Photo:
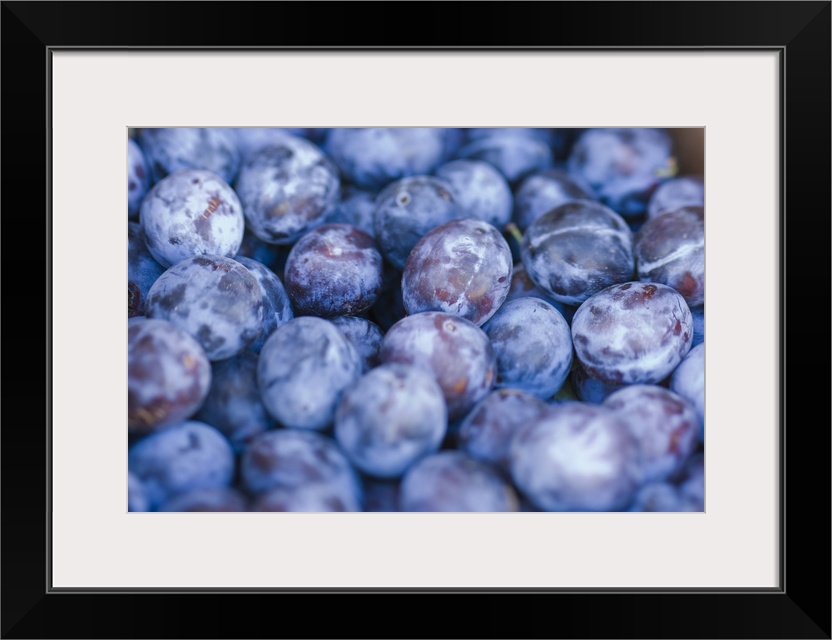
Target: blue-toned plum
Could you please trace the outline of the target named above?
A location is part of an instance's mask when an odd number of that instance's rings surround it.
[[[240,263],[229,258],[214,256],[198,256],[179,262],[159,277],[150,290],[145,307],[147,317],[167,320],[191,335],[200,343],[209,359],[213,361],[233,357],[253,343],[260,334],[263,324],[263,293],[257,278]]]
[[[574,316],[571,329],[577,359],[592,378],[614,384],[656,384],[672,373],[691,348],[693,336],[693,321],[689,308],[680,294],[672,288],[659,283],[631,282],[610,287],[596,294],[581,305]]]
[[[182,421],[192,416],[202,405],[209,391],[211,380],[211,366],[201,346],[188,334],[170,323],[162,320],[137,317],[128,321],[128,430],[136,434],[145,434]]]
[[[446,135],[443,129],[433,128],[335,128],[330,131],[324,148],[345,177],[351,182],[364,189],[379,190],[396,180],[407,177],[431,173],[442,161],[444,156]]]
[[[474,458],[484,461],[508,472],[508,453],[512,438],[519,429],[549,409],[547,404],[535,396],[520,390],[503,388],[491,392],[471,410],[461,422],[458,437],[459,448]]]
[[[234,476],[235,460],[231,446],[222,434],[211,426],[194,420],[174,425],[150,435],[130,447],[128,454],[128,469],[143,483],[151,510],[155,510],[165,502],[177,495],[195,490],[229,487]]]
[[[495,167],[511,185],[515,185],[532,172],[544,170],[550,168],[553,162],[552,151],[548,141],[528,134],[519,129],[501,129],[497,128],[469,142],[456,154],[462,159],[484,161]]]
[[[509,457],[512,477],[516,486],[534,504],[545,511],[619,511],[628,507],[641,483],[638,445],[628,426],[611,409],[577,402],[572,402],[553,407],[518,431],[511,443]]]
[[[232,129],[222,128],[186,128],[145,128],[140,130],[139,141],[149,163],[153,180],[157,182],[169,174],[186,169],[206,170],[215,173],[224,181],[230,184],[234,179],[240,167],[240,155],[238,150],[236,133]]]
[[[391,327],[385,335],[382,345],[381,358],[382,363],[399,363],[416,365],[432,373],[442,389],[448,409],[449,420],[456,420],[462,417],[492,390],[496,376],[496,360],[493,348],[486,334],[473,323],[463,318],[440,312],[423,312],[406,317]]]
[[[704,207],[704,183],[701,176],[681,176],[662,183],[655,191],[649,201],[647,213],[648,218],[652,218],[662,213],[687,206]]]
[[[397,364],[384,364],[370,371],[342,395],[335,417],[335,438],[350,461],[361,471],[372,476],[383,478],[398,478],[417,460],[438,450],[447,430],[447,409],[442,391],[435,379],[430,373],[409,365]]]
[[[464,129],[468,141],[472,141],[490,137],[503,135],[524,137],[549,143],[552,136],[552,130],[547,128],[513,127],[473,127]]]
[[[460,208],[453,194],[453,187],[445,181],[438,178],[427,176],[417,176],[393,182],[378,195],[374,215],[375,238],[385,258],[397,269],[403,270],[408,256],[415,245],[423,236],[436,227],[452,220],[465,217],[464,211]]]
[[[623,384],[610,383],[595,379],[588,374],[578,361],[573,360],[573,364],[570,379],[572,388],[577,398],[581,401],[590,404],[602,404],[605,399],[618,390],[627,386]]]
[[[165,270],[163,266],[159,264],[147,249],[141,224],[134,222],[128,222],[128,318],[144,315],[144,303],[152,285]]]
[[[159,508],[159,512],[243,512],[248,510],[245,498],[236,490],[226,487],[214,487],[197,489],[177,495],[167,501]]]
[[[586,130],[575,144],[568,160],[569,173],[584,184],[588,185],[599,200],[624,217],[640,216],[646,212],[648,202],[656,188],[675,171],[675,161],[672,156],[672,141],[667,131],[655,128],[604,128]]]
[[[331,322],[311,315],[292,319],[274,331],[260,352],[257,375],[262,398],[268,412],[280,423],[290,428],[322,430],[332,424],[338,403],[344,390],[357,381],[361,374],[361,362],[357,351]]]
[[[139,479],[135,474],[128,472],[128,512],[144,512],[149,511],[149,502],[143,485]]]
[[[580,201],[565,204],[544,214],[528,227],[524,235],[521,253],[526,272],[533,282],[555,300],[565,304],[578,305],[606,287],[633,280],[635,263],[632,249],[633,236],[625,221],[611,209],[591,201]]]
[[[460,207],[466,215],[488,223],[500,229],[510,222],[513,208],[513,198],[510,186],[502,175],[490,163],[473,160],[457,160],[442,165],[435,171],[435,175],[449,183],[454,190],[455,197]]]
[[[511,283],[509,292],[504,302],[508,302],[523,297],[533,297],[541,299],[549,303],[562,314],[569,324],[577,307],[563,304],[554,299],[546,292],[537,286],[529,277],[522,262],[518,262],[513,265]]]
[[[150,187],[150,173],[147,161],[142,150],[136,142],[132,139],[128,138],[128,216],[132,218],[138,215],[141,202]]]
[[[636,495],[628,511],[633,512],[695,512],[703,510],[700,505],[683,494],[677,486],[666,482],[651,482],[643,486]]]
[[[342,315],[352,315],[368,310],[376,301],[382,288],[382,257],[372,237],[354,226],[341,223],[331,223],[313,229],[298,240],[290,251],[285,268],[285,282],[287,290],[298,315],[313,315],[327,318]]]
[[[307,140],[292,136],[287,136],[281,143],[266,147],[248,157],[244,162],[234,186],[239,196],[248,228],[263,241],[278,245],[288,245],[293,243],[302,235],[316,226],[324,223],[328,210],[338,202],[340,194],[340,183],[336,168],[320,149]]]
[[[255,499],[251,510],[255,512],[301,512],[310,513],[349,512],[360,511],[354,502],[345,500],[340,494],[338,490],[325,484],[314,484],[289,487],[279,487],[268,491],[260,495]]]
[[[670,389],[692,404],[696,412],[699,422],[699,428],[700,440],[704,441],[704,428],[705,352],[704,341],[688,352],[673,373],[670,383]]]
[[[459,451],[443,451],[422,459],[410,468],[403,478],[400,489],[400,509],[405,512],[513,512],[519,510],[519,500],[513,488],[490,466]]]
[[[704,342],[705,318],[704,306],[700,307],[691,308],[691,312],[694,325],[694,333],[692,345],[692,348]]]
[[[293,137],[304,136],[305,129],[301,128],[249,127],[242,127],[233,129],[236,135],[237,147],[243,162],[250,156],[258,152],[267,147],[283,144],[287,137]]]
[[[481,325],[494,315],[507,296],[511,282],[512,264],[511,253],[507,243],[498,230],[488,223],[472,218],[450,221],[430,231],[415,245],[406,262],[402,281],[403,303],[408,314],[430,311],[439,311],[468,319],[477,325]]]
[[[594,196],[586,189],[582,188],[569,174],[560,169],[552,169],[547,171],[536,173],[529,176],[520,184],[514,198],[513,220],[521,231],[524,231],[541,216],[564,204],[581,200],[593,200]]]
[[[358,353],[362,364],[362,371],[366,372],[380,364],[380,354],[383,337],[381,329],[373,322],[364,318],[355,316],[340,316],[329,319],[353,346]]]
[[[649,219],[640,229],[635,238],[634,251],[639,281],[658,282],[673,287],[682,295],[691,308],[704,305],[705,285],[704,208],[691,206],[666,212]]]
[[[698,419],[693,407],[678,395],[660,386],[635,384],[628,386],[612,394],[603,402],[603,406],[614,411],[628,426],[635,437],[641,453],[642,478],[646,482],[666,481],[679,471],[698,446]]]
[[[567,379],[571,368],[573,353],[570,328],[563,316],[552,305],[538,298],[524,297],[504,304],[490,320],[482,326],[490,341],[496,355],[497,375],[495,386],[519,389],[543,399],[548,399],[558,391]]]
[[[347,187],[342,190],[341,200],[326,215],[326,223],[344,223],[353,225],[371,236],[375,235],[374,214],[376,206],[375,202],[377,194],[373,192],[357,189],[353,187]]]
[[[142,201],[140,218],[148,250],[158,262],[167,268],[187,258],[199,255],[216,255],[232,258],[237,254],[242,242],[245,223],[240,202],[236,194],[227,183],[214,173],[201,170],[184,170],[169,175],[156,184]]]
[[[249,347],[252,352],[259,353],[266,341],[273,331],[293,318],[294,314],[289,296],[283,283],[275,273],[263,264],[253,259],[239,256],[235,260],[243,265],[257,280],[262,291],[263,301],[263,321],[261,330],[258,337]]]
[[[263,404],[257,379],[258,355],[248,352],[243,352],[237,356],[212,364],[212,379],[210,389],[196,417],[199,420],[211,425],[223,433],[237,451],[242,450],[248,441],[263,431],[277,426]]]
[[[243,485],[251,495],[259,495],[277,489],[289,490],[306,489],[314,491],[319,490],[341,502],[344,507],[342,511],[360,511],[362,492],[358,475],[333,440],[314,432],[287,429],[268,431],[255,438],[242,455],[240,463],[240,473]]]
[[[698,453],[689,459],[678,480],[679,493],[687,500],[698,506],[697,511],[704,511],[705,493],[705,482],[704,453]]]

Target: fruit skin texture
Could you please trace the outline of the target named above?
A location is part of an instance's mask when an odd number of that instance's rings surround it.
[[[318,147],[304,139],[288,135],[278,144],[265,147],[247,158],[234,185],[242,204],[247,226],[257,237],[266,242],[277,245],[293,244],[303,234],[324,222],[327,211],[339,201],[340,183],[336,168]]]
[[[431,176],[416,176],[396,181],[387,186],[377,197],[374,218],[375,237],[383,255],[396,269],[403,270],[408,257],[412,249],[423,236],[436,227],[452,220],[466,217],[464,212],[459,206],[453,194],[453,187],[445,181]]]
[[[560,389],[569,375],[573,356],[572,340],[570,328],[563,316],[550,304],[535,297],[524,297],[505,303],[499,310],[483,327],[493,346],[497,361],[497,375],[496,386],[523,390],[542,399],[548,399]]]
[[[359,511],[362,495],[360,480],[351,465],[333,440],[314,432],[289,429],[279,429],[265,432],[254,439],[241,457],[240,470],[243,485],[250,494],[259,496],[278,489],[291,491],[306,490],[325,492],[327,496],[339,500],[343,508],[334,508],[330,510]],[[263,504],[255,506],[254,510],[277,510],[262,508]]]
[[[215,173],[224,181],[230,184],[236,176],[240,166],[240,157],[237,147],[237,138],[235,132],[228,128],[145,128],[140,130],[139,141],[149,163],[153,181],[157,181],[174,172],[186,169],[196,169],[205,170]]]
[[[628,507],[641,483],[638,444],[626,424],[609,409],[577,402],[572,402],[553,407],[539,418],[530,422],[518,432],[512,441],[509,455],[511,474],[515,484],[534,505],[545,511],[616,511]]]
[[[166,502],[158,509],[162,512],[244,512],[248,510],[246,502],[243,496],[233,489],[222,487],[217,488],[199,489],[178,495]]]
[[[313,315],[326,318],[360,313],[370,308],[378,298],[382,285],[382,257],[372,237],[354,226],[341,223],[332,223],[318,227],[301,237],[290,251],[285,268],[285,280],[286,288],[298,315]]]
[[[187,258],[199,255],[216,255],[232,258],[237,254],[242,242],[245,224],[240,200],[230,186],[217,175],[209,171],[199,170],[184,170],[171,174],[156,184],[141,203],[140,218],[148,250],[159,263],[167,268]]]
[[[447,429],[447,410],[441,388],[431,374],[412,366],[397,364],[386,364],[378,367],[364,375],[357,384],[346,391],[341,398],[335,419],[335,438],[352,463],[363,472],[379,478],[395,478],[400,476],[415,462],[422,457],[438,450]]]
[[[248,347],[252,352],[259,353],[268,338],[276,328],[283,325],[294,317],[294,313],[289,296],[284,285],[276,274],[263,264],[254,259],[238,256],[235,260],[243,265],[257,280],[262,291],[263,311],[263,322],[259,337]]]
[[[513,207],[513,197],[510,187],[502,175],[490,163],[471,160],[457,160],[443,165],[436,170],[435,175],[446,181],[453,187],[457,202],[466,215],[488,223],[501,230],[510,221]]]
[[[698,419],[694,408],[680,396],[660,386],[648,385],[630,385],[612,394],[603,402],[603,406],[612,410],[626,423],[637,440],[641,454],[642,477],[645,482],[666,481],[679,471],[698,446]]]
[[[371,236],[375,234],[374,219],[376,193],[357,189],[353,187],[345,187],[341,193],[341,199],[326,215],[326,223],[344,223],[353,225]]]
[[[523,237],[521,256],[528,277],[548,295],[563,304],[578,305],[608,286],[633,280],[635,264],[632,248],[633,242],[632,233],[623,218],[607,207],[591,201],[577,201],[565,204],[544,214],[528,227]]]
[[[673,372],[670,383],[670,389],[685,399],[693,405],[699,420],[699,439],[704,442],[704,428],[705,352],[704,341],[690,350]]]
[[[432,374],[442,389],[448,409],[449,420],[455,420],[462,417],[492,390],[496,377],[496,360],[493,348],[486,334],[478,327],[466,319],[439,312],[424,312],[405,317],[388,330],[382,343],[381,359],[382,363],[396,362],[421,367]]]
[[[174,496],[194,490],[228,487],[231,483],[235,467],[234,455],[228,441],[213,427],[197,421],[189,421],[175,425],[144,438],[130,448],[128,454],[128,468],[143,484],[152,511]]]
[[[510,184],[515,185],[530,173],[551,168],[553,160],[552,151],[548,141],[536,136],[531,136],[516,129],[493,129],[472,140],[457,152],[459,158],[486,162],[494,166]]]
[[[360,357],[362,365],[362,371],[366,372],[380,364],[380,353],[383,336],[381,329],[373,322],[364,318],[356,316],[338,316],[330,320],[344,336],[356,349]]]
[[[364,189],[379,190],[396,180],[411,176],[429,174],[442,161],[446,135],[444,130],[435,128],[336,128],[331,130],[327,138],[325,148],[343,175],[353,183]]]
[[[443,451],[422,459],[407,471],[401,483],[399,499],[402,511],[413,512],[501,512],[518,511],[519,501],[512,487],[490,466],[459,451]]]
[[[475,458],[499,467],[508,472],[508,453],[512,438],[519,429],[548,410],[548,405],[535,396],[517,389],[498,389],[491,392],[470,411],[462,421],[459,431],[459,448]]]
[[[588,375],[598,380],[611,384],[656,384],[672,373],[691,348],[693,337],[693,319],[689,308],[680,294],[670,287],[657,283],[632,282],[609,287],[587,300],[576,312],[572,324],[572,335],[576,357]]]
[[[569,202],[580,200],[593,200],[593,195],[583,188],[564,171],[559,169],[536,173],[527,177],[518,188],[515,195],[513,217],[514,221],[520,230],[524,231],[541,216],[558,207]]]
[[[137,143],[132,139],[128,138],[128,215],[131,219],[138,214],[140,205],[142,200],[149,188],[150,184],[150,177],[149,168],[143,152]]]
[[[678,291],[692,308],[704,305],[705,284],[704,225],[704,208],[690,206],[666,212],[649,219],[640,229],[635,238],[634,251],[639,281],[658,282],[672,287]]]
[[[683,207],[694,206],[704,207],[704,184],[701,176],[681,176],[662,183],[653,194],[648,205],[647,215],[649,220],[667,211]]]
[[[237,261],[219,256],[199,256],[180,261],[159,277],[151,288],[145,306],[147,317],[167,320],[187,332],[199,342],[209,359],[213,361],[226,359],[238,354],[254,342],[262,330],[263,320],[263,296],[260,284],[253,274]]]
[[[140,480],[135,474],[128,472],[128,512],[145,512],[149,510],[149,502],[145,493],[145,490]]]
[[[201,407],[196,415],[197,419],[215,427],[229,440],[236,452],[244,450],[250,440],[263,431],[276,426],[263,404],[256,376],[258,355],[245,351],[234,357],[213,363],[211,387]]]
[[[201,406],[209,391],[212,375],[211,366],[200,344],[184,331],[163,320],[138,317],[128,321],[128,430],[134,433],[145,434],[185,420],[193,415]]]
[[[450,221],[430,231],[415,245],[408,258],[402,277],[402,295],[404,306],[408,314],[430,311],[438,311],[460,316],[480,326],[493,316],[503,303],[511,287],[512,261],[510,248],[498,230],[488,223],[472,218]]]
[[[144,315],[144,303],[152,285],[166,269],[156,261],[147,249],[142,228],[140,224],[136,222],[128,221],[128,317],[132,317]]]
[[[673,165],[671,155],[672,142],[667,132],[656,128],[607,128],[586,130],[574,145],[568,161],[568,172],[577,180],[588,185],[599,200],[622,216],[635,217],[646,212],[648,202],[654,191],[662,182]]]
[[[280,423],[290,428],[322,430],[332,424],[338,403],[344,390],[357,381],[361,373],[361,362],[357,351],[331,322],[317,317],[303,316],[294,319],[277,329],[267,341],[260,353],[257,371],[257,377],[263,402],[268,412]]]

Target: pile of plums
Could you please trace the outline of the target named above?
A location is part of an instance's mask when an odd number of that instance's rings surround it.
[[[449,511],[704,511],[704,181],[675,157],[673,129],[398,128],[151,128],[130,130],[128,141],[128,505],[129,511]]]

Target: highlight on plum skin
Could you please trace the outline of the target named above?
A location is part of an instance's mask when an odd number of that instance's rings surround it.
[[[256,277],[239,262],[223,256],[196,256],[184,260],[171,267],[155,281],[148,294],[145,309],[147,317],[167,320],[192,336],[199,342],[210,360],[215,361],[233,357],[251,345],[260,334],[263,326],[263,291]]]
[[[423,312],[408,316],[391,327],[386,334],[382,343],[381,362],[410,364],[424,369],[434,376],[442,389],[448,408],[449,420],[455,420],[461,418],[492,389],[496,380],[496,359],[493,348],[486,334],[469,320],[441,312]]]
[[[576,357],[589,376],[608,384],[656,384],[671,374],[691,348],[693,337],[693,319],[689,308],[681,295],[671,287],[658,283],[629,282],[604,289],[587,300],[576,312],[571,327]]]
[[[128,429],[133,433],[146,434],[187,419],[199,410],[208,394],[212,377],[211,365],[199,343],[188,334],[167,321],[138,317],[128,321]]]
[[[572,363],[573,349],[570,327],[559,311],[543,300],[532,297],[524,297],[505,303],[500,309],[483,327],[494,349],[497,361],[497,375],[496,386],[520,389],[545,400],[553,396],[563,385],[569,374]]]
[[[291,320],[276,330],[266,342],[260,353],[257,366],[257,378],[262,400],[269,414],[282,425],[296,429],[324,430],[332,424],[341,394],[361,376],[361,362],[358,352],[332,323],[324,319],[311,316],[303,316]]]
[[[295,243],[288,256],[285,268],[285,284],[297,315],[312,315],[325,318],[357,314],[367,310],[376,302],[382,288],[382,257],[372,236],[352,225],[341,223],[330,223],[309,231]]]
[[[544,511],[614,511],[624,509],[630,504],[642,482],[638,443],[625,422],[611,410],[603,407],[574,402],[554,407],[522,428],[513,438],[509,455],[511,474],[515,484],[531,502]]]
[[[519,501],[515,491],[507,481],[488,464],[477,460],[460,451],[443,451],[423,459],[411,467],[402,480],[399,497],[401,510],[413,512],[504,512],[519,511]]]
[[[622,217],[611,209],[596,202],[586,200],[566,203],[541,216],[527,228],[523,236],[521,255],[528,277],[547,294],[559,302],[570,305],[579,305],[608,286],[632,280],[635,269],[632,232]]]
[[[425,311],[439,311],[463,317],[480,326],[495,314],[506,298],[511,285],[512,259],[508,244],[497,229],[488,223],[472,218],[450,221],[430,231],[415,245],[407,260],[402,277],[402,296],[405,309],[409,315]]]
[[[410,466],[421,458],[438,450],[447,430],[447,410],[441,388],[432,375],[414,366],[399,364],[384,364],[370,371],[342,395],[335,417],[334,435],[336,440],[352,463],[362,472],[378,478],[399,478]]]

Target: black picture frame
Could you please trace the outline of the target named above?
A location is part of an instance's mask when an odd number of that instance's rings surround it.
[[[615,2],[437,3],[3,2],[0,17],[2,56],[2,248],[5,355],[3,373],[2,500],[0,635],[4,638],[189,638],[437,636],[617,638],[830,638],[830,491],[829,368],[822,366],[811,372],[803,365],[829,352],[830,165],[830,1],[820,2]],[[64,48],[103,49],[128,47],[211,49],[216,48],[461,48],[481,51],[493,48],[760,49],[779,51],[783,89],[781,97],[781,334],[781,537],[780,588],[770,590],[540,590],[260,591],[153,592],[59,591],[50,588],[48,541],[49,528],[50,326],[50,256],[50,107],[48,102],[51,52]],[[388,28],[380,32],[372,16],[385,14]],[[809,285],[815,292],[810,305],[799,292]],[[322,615],[310,616],[301,606],[318,607]],[[792,375],[786,405],[786,374]]]

